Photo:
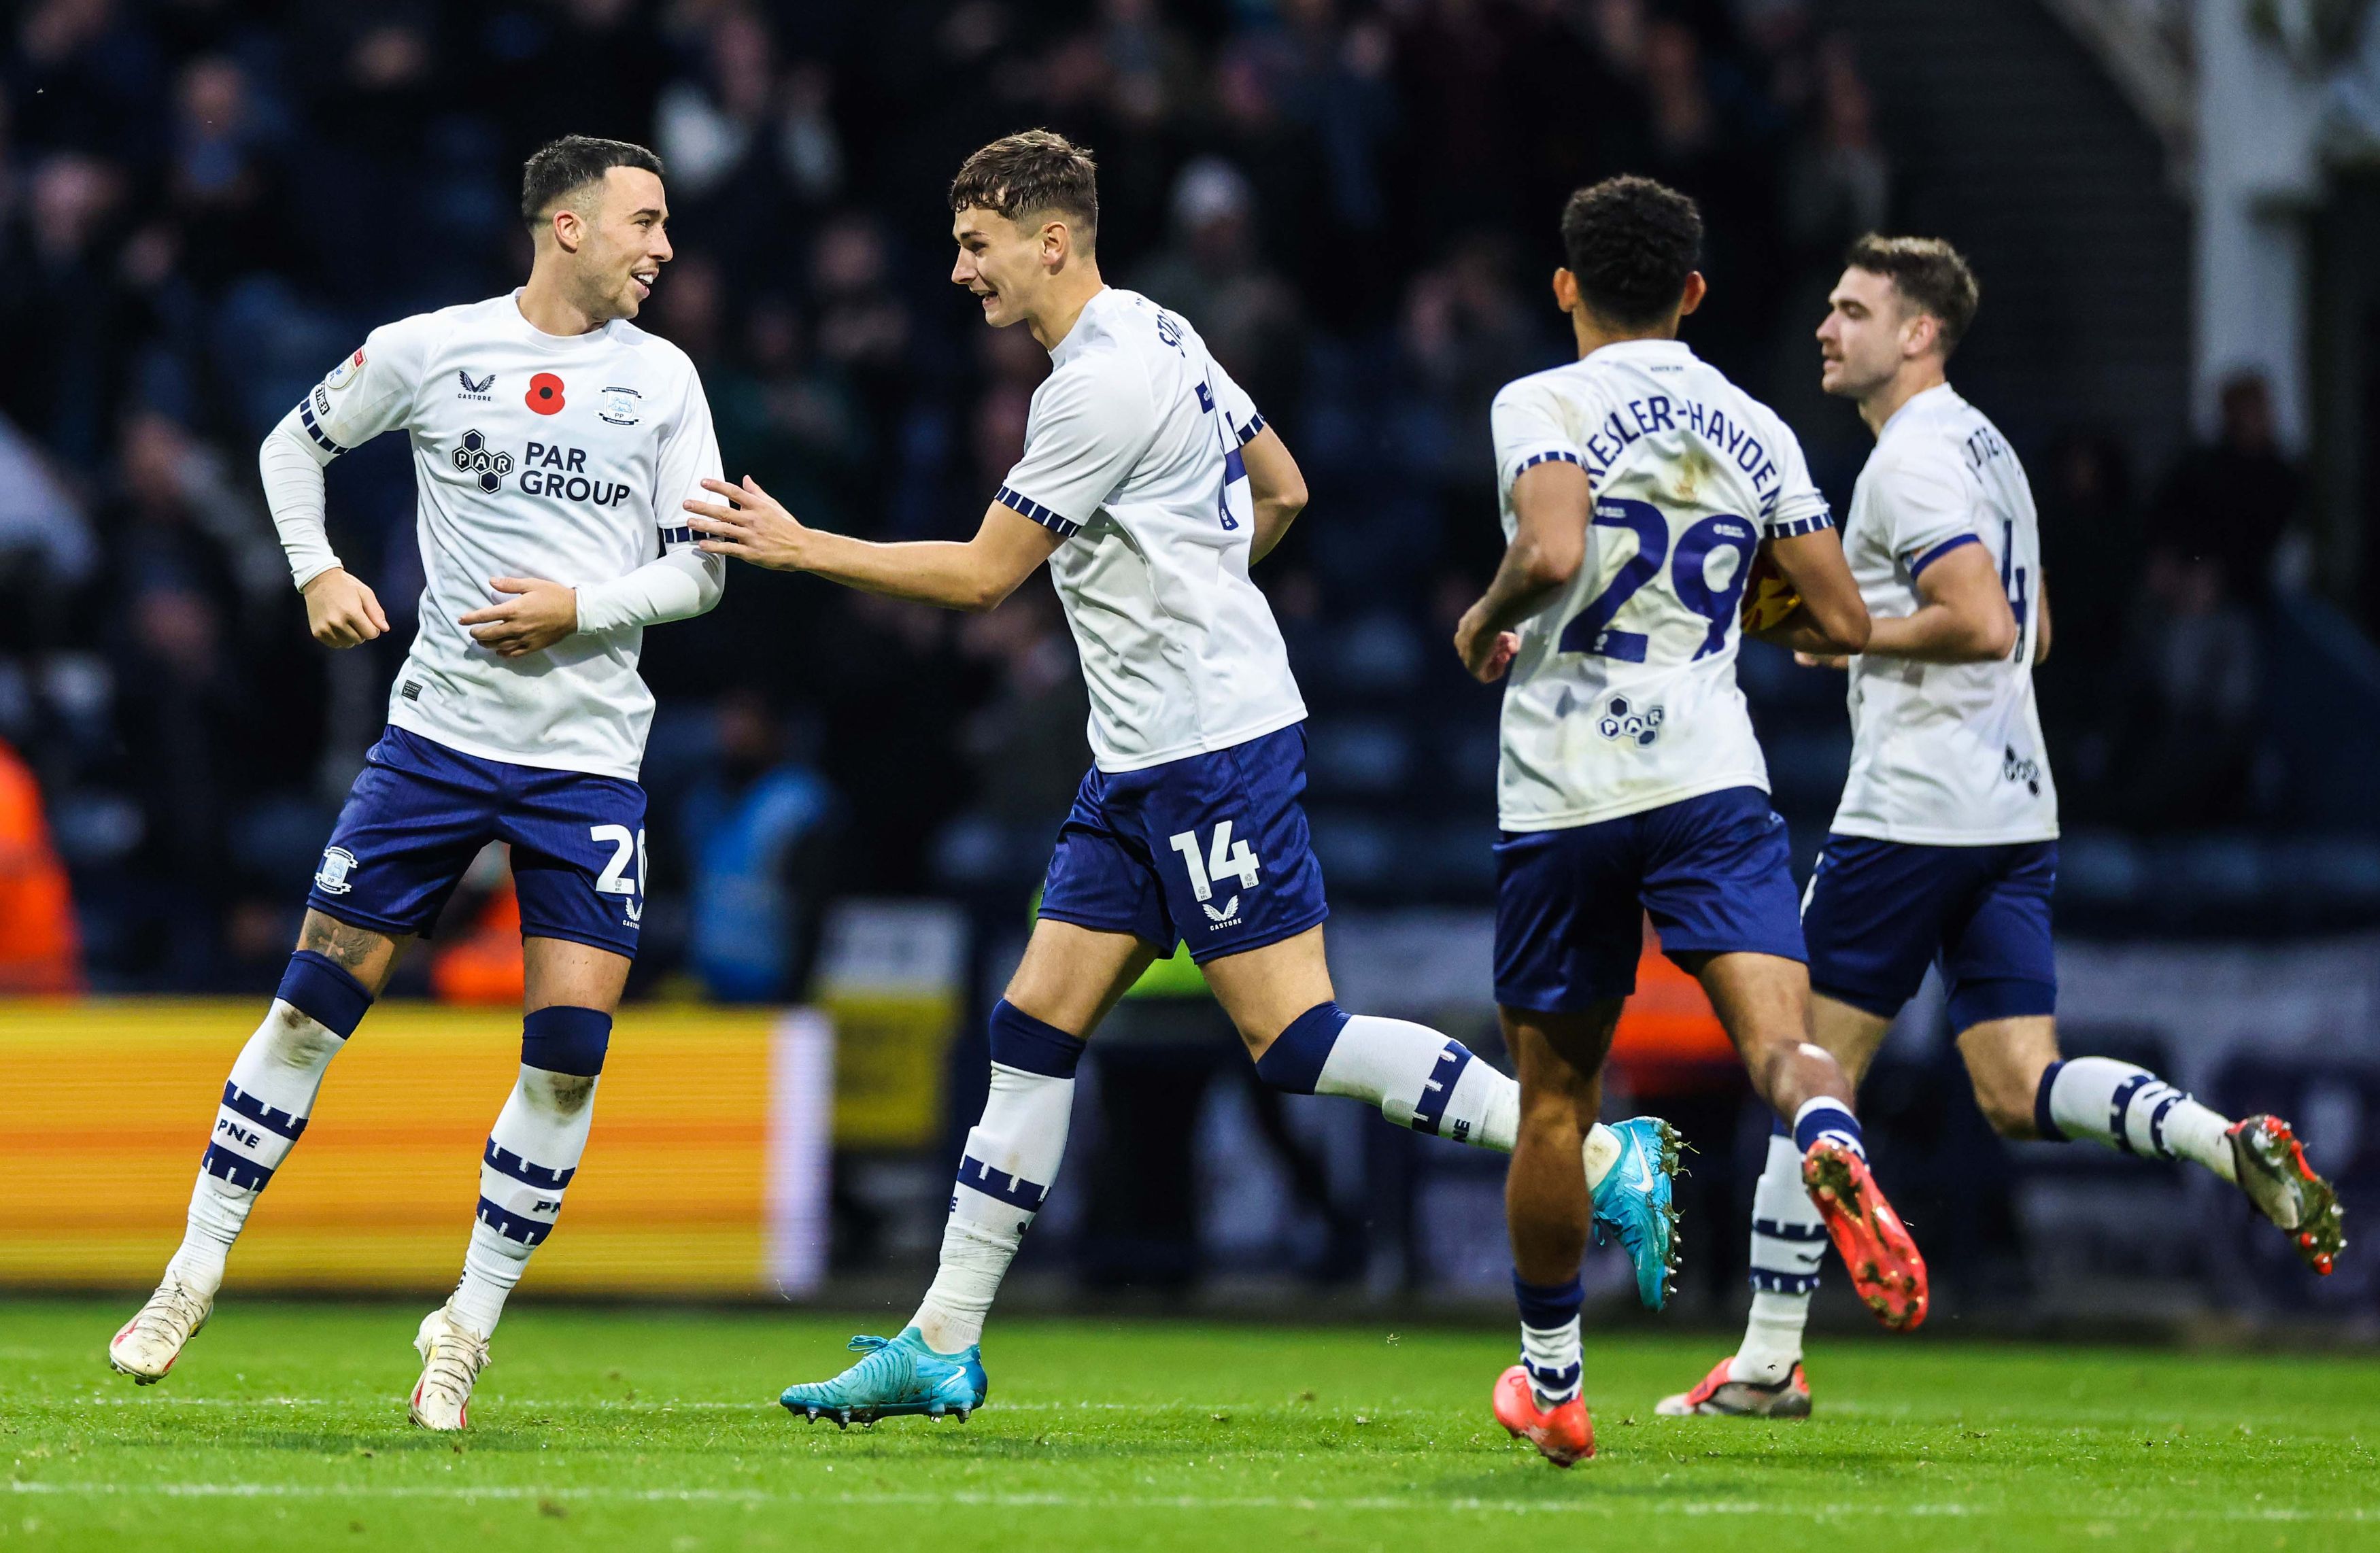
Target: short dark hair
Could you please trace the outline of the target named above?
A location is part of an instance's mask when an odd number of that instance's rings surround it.
[[[1700,263],[1704,223],[1694,200],[1650,178],[1622,175],[1574,191],[1564,209],[1560,225],[1567,263],[1589,309],[1600,317],[1628,327],[1657,322],[1679,305],[1688,279]]]
[[[950,207],[953,214],[973,208],[988,209],[1011,221],[1034,213],[1055,212],[1067,218],[1083,248],[1095,249],[1099,210],[1095,160],[1090,152],[1051,130],[1033,129],[1002,138],[978,150],[965,161],[950,187]]]
[[[571,134],[546,143],[528,158],[524,168],[521,200],[521,218],[533,228],[540,224],[556,206],[587,187],[601,181],[612,167],[626,166],[662,176],[663,166],[659,155],[645,147],[629,142]]]
[[[1930,237],[1889,237],[1870,233],[1853,242],[1845,255],[1845,266],[1891,278],[1899,293],[1916,309],[1932,315],[1937,321],[1946,359],[1970,329],[1979,306],[1979,285],[1966,260],[1947,240]]]

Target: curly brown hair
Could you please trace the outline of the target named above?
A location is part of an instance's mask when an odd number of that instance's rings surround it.
[[[1079,248],[1087,251],[1095,248],[1099,212],[1096,163],[1091,153],[1053,131],[1038,128],[1006,136],[981,148],[967,158],[953,179],[948,195],[953,213],[974,208],[988,209],[1009,220],[1048,212],[1065,217]]]

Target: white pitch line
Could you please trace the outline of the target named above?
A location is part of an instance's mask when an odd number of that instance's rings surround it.
[[[53,1497],[160,1497],[171,1498],[320,1499],[373,1498],[470,1501],[575,1501],[636,1503],[1108,1510],[1366,1511],[1427,1511],[1584,1514],[1612,1518],[1641,1512],[1689,1516],[1769,1514],[1775,1507],[1761,1501],[1704,1500],[1618,1503],[1598,1498],[1512,1499],[1380,1496],[1083,1496],[1060,1493],[908,1492],[814,1494],[753,1489],[624,1489],[507,1486],[370,1485],[354,1486],[222,1483],[88,1484],[10,1480],[6,1486],[14,1494]],[[2163,1508],[2139,1514],[2103,1510],[2063,1517],[2068,1520],[2363,1523],[2380,1516],[2361,1509],[2311,1510],[2290,1507],[2235,1508],[2218,1511]],[[1795,1513],[1839,1517],[1860,1515],[1967,1518],[2010,1514],[2008,1508],[1948,1502],[1899,1505],[1880,1503],[1820,1506]]]

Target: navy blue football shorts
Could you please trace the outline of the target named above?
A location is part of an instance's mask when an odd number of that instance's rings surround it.
[[[1058,839],[1045,879],[1039,915],[1095,930],[1130,933],[1167,953],[1183,941],[1198,963],[1284,940],[1325,920],[1330,915],[1301,801],[1305,786],[1305,734],[1302,722],[1233,746],[1121,774],[1093,769],[1084,779]]]
[[[467,754],[403,729],[390,726],[370,751],[336,823],[307,901],[310,907],[351,925],[395,936],[427,935],[474,855],[492,839],[509,844],[524,936],[570,940],[633,958],[643,908],[645,793],[638,783],[618,778],[514,764]]]
[[[1802,914],[1815,990],[1880,1017],[1892,1018],[1918,989],[1930,963],[1941,965],[1952,1028],[1960,1032],[1988,1020],[2055,1013],[2057,981],[2051,927],[2051,902],[2058,855],[2057,842],[1961,846],[1913,844],[1830,833],[1810,881]]]
[[[1496,848],[1499,878],[1494,953],[1495,1001],[1505,1008],[1570,1013],[1633,992],[1643,943],[1642,917],[1649,914],[1666,952],[1673,957],[1692,953],[1759,952],[1799,961],[1804,959],[1786,826],[1759,788],[1737,786],[1607,821],[1539,831],[1505,831]]]

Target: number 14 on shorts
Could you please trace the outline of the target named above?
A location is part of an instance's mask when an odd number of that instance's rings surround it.
[[[1209,904],[1216,882],[1230,877],[1244,890],[1256,888],[1260,879],[1260,861],[1245,840],[1233,840],[1233,821],[1227,819],[1217,823],[1203,856],[1196,831],[1187,831],[1169,836],[1169,845],[1183,857],[1195,898],[1214,922],[1225,922],[1237,914],[1238,902],[1236,894],[1220,909]]]

